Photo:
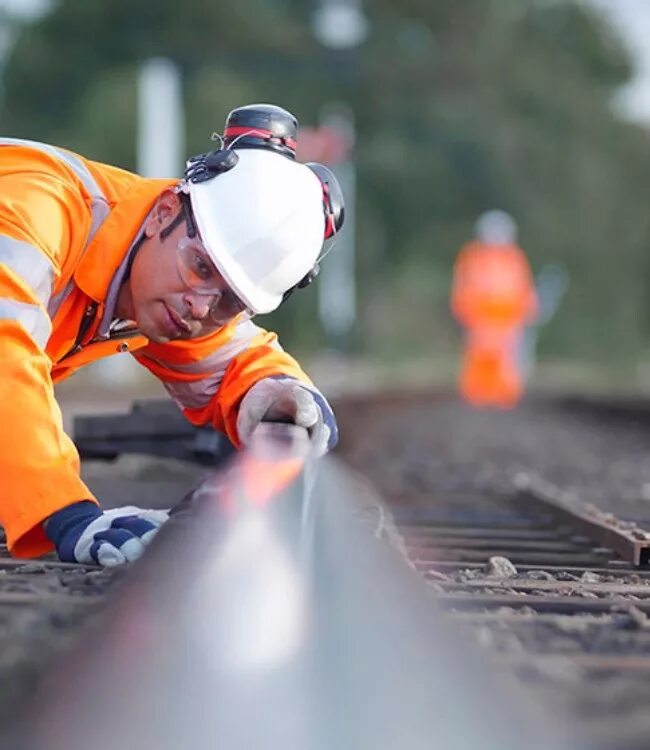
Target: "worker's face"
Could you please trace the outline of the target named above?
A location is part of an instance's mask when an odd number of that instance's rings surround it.
[[[191,339],[208,334],[230,321],[240,310],[234,308],[230,317],[217,314],[223,303],[219,304],[229,290],[225,281],[207,257],[201,254],[201,238],[189,238],[185,220],[164,237],[164,231],[181,212],[181,201],[175,193],[167,191],[161,195],[145,223],[145,239],[135,257],[128,282],[124,286],[118,305],[118,315],[136,320],[141,333],[158,344],[177,339]],[[194,269],[204,277],[208,276],[216,291],[212,294],[194,289],[187,282],[193,278],[183,271],[179,260],[179,248],[187,262],[195,263]],[[224,290],[223,294],[218,293],[220,288]]]

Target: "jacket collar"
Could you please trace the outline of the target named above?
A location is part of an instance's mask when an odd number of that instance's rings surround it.
[[[161,179],[144,179],[114,203],[109,214],[86,249],[74,273],[75,283],[85,294],[97,302],[103,302],[107,295],[110,284],[122,261],[133,244],[153,204],[162,191],[177,184],[177,180]]]

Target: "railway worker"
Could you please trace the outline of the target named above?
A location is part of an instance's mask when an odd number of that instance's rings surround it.
[[[343,225],[343,199],[335,177],[325,166],[298,164],[294,158],[297,122],[289,112],[271,105],[251,105],[230,112],[219,149],[190,159],[183,179],[147,179],[46,144],[0,138],[0,416],[3,426],[0,441],[0,518],[11,554],[18,557],[39,556],[55,547],[61,560],[112,566],[136,559],[168,514],[129,506],[104,512],[80,477],[80,457],[64,430],[52,386],[84,365],[119,352],[129,352],[159,379],[190,422],[223,431],[237,447],[247,443],[259,421],[291,421],[308,429],[315,455],[325,453],[337,440],[337,427],[330,406],[298,364],[252,317],[275,310],[295,289],[307,286],[317,273],[324,246]]]
[[[534,321],[537,313],[537,297],[529,265],[523,251],[517,246],[517,226],[506,212],[493,210],[481,215],[477,221],[475,239],[461,249],[454,268],[451,303],[452,313],[465,329],[463,361],[459,379],[459,392],[469,404],[478,407],[513,408],[522,396],[524,377],[519,356],[520,343],[525,327]]]

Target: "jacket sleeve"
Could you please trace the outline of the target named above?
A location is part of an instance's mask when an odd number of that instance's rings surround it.
[[[134,354],[137,360],[157,376],[190,422],[197,425],[211,424],[218,430],[225,433],[236,447],[240,445],[236,427],[239,404],[248,390],[262,378],[280,375],[288,375],[311,385],[311,381],[293,358],[281,349],[276,335],[261,328],[250,321],[239,322],[235,321],[208,336],[188,341],[181,341],[158,345],[152,343]]]
[[[61,413],[54,396],[50,360],[44,351],[52,329],[47,306],[74,233],[85,230],[89,215],[81,197],[72,184],[68,185],[58,177],[28,172],[0,175],[0,373],[0,477],[0,523],[4,526],[10,553],[22,557],[35,556],[53,548],[42,531],[42,521],[54,512],[76,501],[94,498],[79,476],[79,459],[74,445],[63,429]]]
[[[452,313],[454,317],[460,324],[465,325],[471,322],[473,318],[472,295],[472,282],[474,259],[475,255],[469,247],[465,246],[460,252],[454,265],[451,297],[450,304]]]

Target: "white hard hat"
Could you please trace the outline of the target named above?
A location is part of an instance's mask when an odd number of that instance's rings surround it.
[[[499,210],[489,210],[482,214],[478,219],[476,223],[475,231],[477,239],[488,244],[493,244],[497,245],[506,244],[514,244],[517,240],[517,225],[511,216],[506,212]]]
[[[254,314],[269,313],[279,306],[285,292],[300,282],[315,265],[323,245],[325,222],[322,187],[318,178],[311,169],[282,155],[261,149],[238,150],[238,160],[234,167],[213,179],[186,183],[193,212],[201,238],[211,258],[233,290]]]

